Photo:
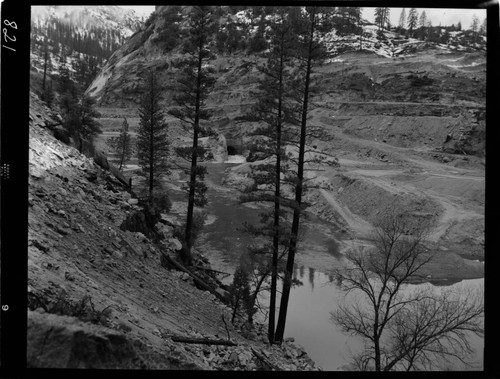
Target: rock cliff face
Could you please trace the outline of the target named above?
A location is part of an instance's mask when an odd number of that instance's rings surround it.
[[[142,210],[137,200],[127,190],[126,186],[112,174],[73,148],[55,139],[44,124],[53,118],[35,96],[31,96],[33,119],[30,123],[29,155],[28,286],[29,309],[28,338],[28,367],[60,368],[183,369],[258,369],[266,366],[253,352],[262,353],[268,361],[283,369],[313,370],[314,364],[300,348],[289,342],[281,348],[269,348],[264,342],[266,332],[258,327],[253,331],[241,330],[230,323],[231,310],[211,293],[197,288],[189,275],[162,267],[162,256],[176,256],[177,242],[172,236],[172,226],[181,221],[169,214],[157,231],[163,238],[164,243],[156,243],[142,233],[122,230],[123,221]],[[193,338],[230,339],[236,346],[193,345],[171,340],[176,334]],[[200,255],[196,261],[198,265],[206,265],[207,261]]]

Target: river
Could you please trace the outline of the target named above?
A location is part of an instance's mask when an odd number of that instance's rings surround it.
[[[343,264],[337,241],[341,234],[330,224],[314,216],[308,215],[301,223],[302,236],[296,259],[294,277],[303,283],[292,288],[284,337],[293,337],[297,343],[305,348],[311,358],[325,370],[337,370],[348,363],[349,354],[358,350],[363,346],[360,339],[350,336],[344,335],[330,319],[330,313],[336,309],[336,304],[344,295],[332,281],[332,277],[327,274],[332,268]],[[196,242],[196,247],[208,257],[214,269],[232,274],[239,264],[240,256],[246,254],[250,245],[254,242],[254,237],[240,230],[243,222],[258,224],[261,210],[258,206],[239,203],[237,191],[223,187],[222,180],[226,169],[235,165],[230,163],[207,164],[208,170],[206,181],[209,189],[207,195],[209,202],[205,208],[208,215],[206,224]],[[482,366],[484,340],[472,335],[470,341],[477,352],[472,362],[474,370],[481,370]],[[455,285],[473,285],[484,284],[484,279],[462,281]],[[232,277],[225,277],[224,282],[229,283]],[[465,370],[465,367],[457,366],[453,369]],[[261,301],[268,303],[263,294]]]

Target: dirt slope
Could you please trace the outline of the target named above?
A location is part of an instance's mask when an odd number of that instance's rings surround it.
[[[137,202],[110,173],[97,166],[94,161],[80,154],[74,149],[54,139],[49,131],[32,122],[30,126],[30,156],[28,242],[28,276],[30,307],[28,337],[28,364],[33,367],[130,368],[206,369],[254,370],[266,366],[252,352],[252,348],[263,353],[268,361],[283,369],[300,370],[312,370],[314,364],[303,350],[289,341],[281,347],[270,348],[265,342],[265,332],[257,326],[255,330],[241,330],[230,323],[231,310],[213,295],[194,286],[192,279],[186,274],[164,268],[160,263],[160,254],[176,255],[168,243],[160,247],[140,233],[121,230],[120,226],[127,216],[138,209]],[[190,345],[171,341],[173,335],[222,339],[230,338],[238,346]],[[58,308],[82,315],[85,304],[94,310],[89,313],[99,319],[96,326],[71,317],[59,316],[46,312]],[[42,120],[50,113],[32,96],[32,108],[36,109]],[[102,349],[101,360],[94,360],[96,350]],[[79,311],[75,304],[83,304]],[[201,256],[198,265],[204,262]]]

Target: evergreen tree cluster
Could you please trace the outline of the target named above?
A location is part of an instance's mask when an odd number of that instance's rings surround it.
[[[380,30],[385,28],[389,29],[390,27],[390,8],[386,7],[376,7],[375,10],[375,22]]]
[[[95,57],[101,63],[109,58],[116,49],[123,45],[126,39],[121,33],[119,29],[104,28],[102,27],[91,25],[83,31],[71,24],[56,18],[51,18],[44,23],[31,21],[31,31],[33,35],[40,36],[46,36],[49,40],[51,44],[53,54],[58,55],[63,53],[67,56],[71,55],[73,51],[83,54]],[[61,51],[61,45],[64,46],[64,51]]]
[[[178,6],[169,6],[161,15],[164,22],[164,26],[157,36],[153,39],[153,43],[161,44],[163,46],[164,52],[169,52],[181,44],[182,39],[178,37],[181,31],[182,11],[182,7]]]
[[[478,17],[474,15],[469,29],[464,30],[460,21],[456,24],[445,26],[433,26],[424,9],[420,14],[416,8],[411,8],[408,13],[404,7],[400,14],[398,26],[393,30],[398,33],[425,41],[444,44],[458,45],[459,44],[469,46],[478,43],[482,43],[481,37],[486,35],[486,17],[481,24]],[[462,32],[460,36],[452,38],[450,32]]]
[[[353,34],[360,35],[363,31],[361,23],[361,19],[362,7],[336,7],[334,11],[332,20],[335,26],[337,33],[341,36],[349,34]]]
[[[83,88],[87,88],[113,52],[126,41],[117,29],[108,29],[92,26],[84,31],[79,30],[73,25],[54,18],[44,22],[31,20],[31,31],[33,36],[31,48],[33,53],[41,57],[43,63],[44,83],[42,91],[46,91],[45,84],[45,77],[53,74],[58,65],[71,64],[70,77]]]
[[[58,105],[60,111],[63,119],[62,125],[68,134],[67,137],[71,136],[77,143],[81,152],[83,139],[91,143],[95,136],[101,132],[100,125],[96,119],[101,115],[94,109],[95,101],[91,98],[83,93],[80,86],[71,79],[69,70],[65,64],[60,69],[60,74],[57,79]]]

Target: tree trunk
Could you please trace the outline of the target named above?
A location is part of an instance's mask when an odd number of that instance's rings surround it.
[[[295,197],[295,207],[293,217],[290,243],[281,298],[278,322],[275,335],[275,341],[280,343],[283,341],[289,297],[291,288],[291,283],[299,229],[302,200],[304,163],[306,135],[308,103],[310,79],[310,75],[312,66],[312,57],[313,39],[315,27],[315,10],[310,15],[311,22],[311,26],[309,34],[309,47],[308,52],[306,73],[302,113],[299,152],[299,157],[297,173],[297,181]]]
[[[238,309],[240,300],[240,296],[238,293],[238,296],[234,305],[233,310],[231,321],[231,322],[233,325],[237,314]]]
[[[259,280],[252,295],[251,300],[251,305],[253,308],[257,300],[257,297],[261,287],[269,273],[270,272],[266,272],[265,275],[262,275]],[[248,322],[253,325],[253,315],[250,311],[248,318]],[[269,318],[270,316],[271,318],[271,312],[270,314]],[[274,329],[274,325],[273,323],[273,327]],[[274,331],[273,329],[273,333],[274,335]]]
[[[121,171],[124,161],[125,157],[126,139],[125,139],[121,142],[123,143],[122,148],[121,160],[120,161],[119,170]]]
[[[281,180],[280,176],[281,170],[281,138],[282,126],[281,122],[282,114],[282,90],[283,82],[284,50],[283,36],[282,34],[281,44],[280,67],[280,71],[278,95],[278,110],[276,145],[276,158],[275,187],[274,210],[274,225],[273,246],[272,267],[270,297],[269,319],[268,330],[268,339],[270,344],[274,344],[274,333],[275,324],[276,302],[277,282],[278,268],[279,239],[280,215],[280,186]]]
[[[151,82],[151,87],[152,85],[151,92],[152,96],[151,97],[151,110],[150,115],[151,113],[150,124],[150,138],[149,161],[149,198],[152,199],[154,180],[154,107],[154,95],[153,97],[154,91],[154,78],[152,73]]]
[[[183,256],[182,258],[185,264],[192,265],[192,257],[191,250],[193,242],[192,237],[193,217],[195,196],[196,184],[197,158],[198,150],[199,119],[201,96],[201,79],[203,42],[201,40],[198,48],[197,87],[195,105],[195,116],[193,128],[193,139],[191,161],[189,192],[187,216],[185,234],[186,249],[183,249]]]
[[[375,361],[375,371],[381,371],[381,354],[379,341],[377,337],[375,337],[374,345]]]
[[[119,169],[121,171],[123,164],[124,159],[123,154],[122,154],[120,162]]]

